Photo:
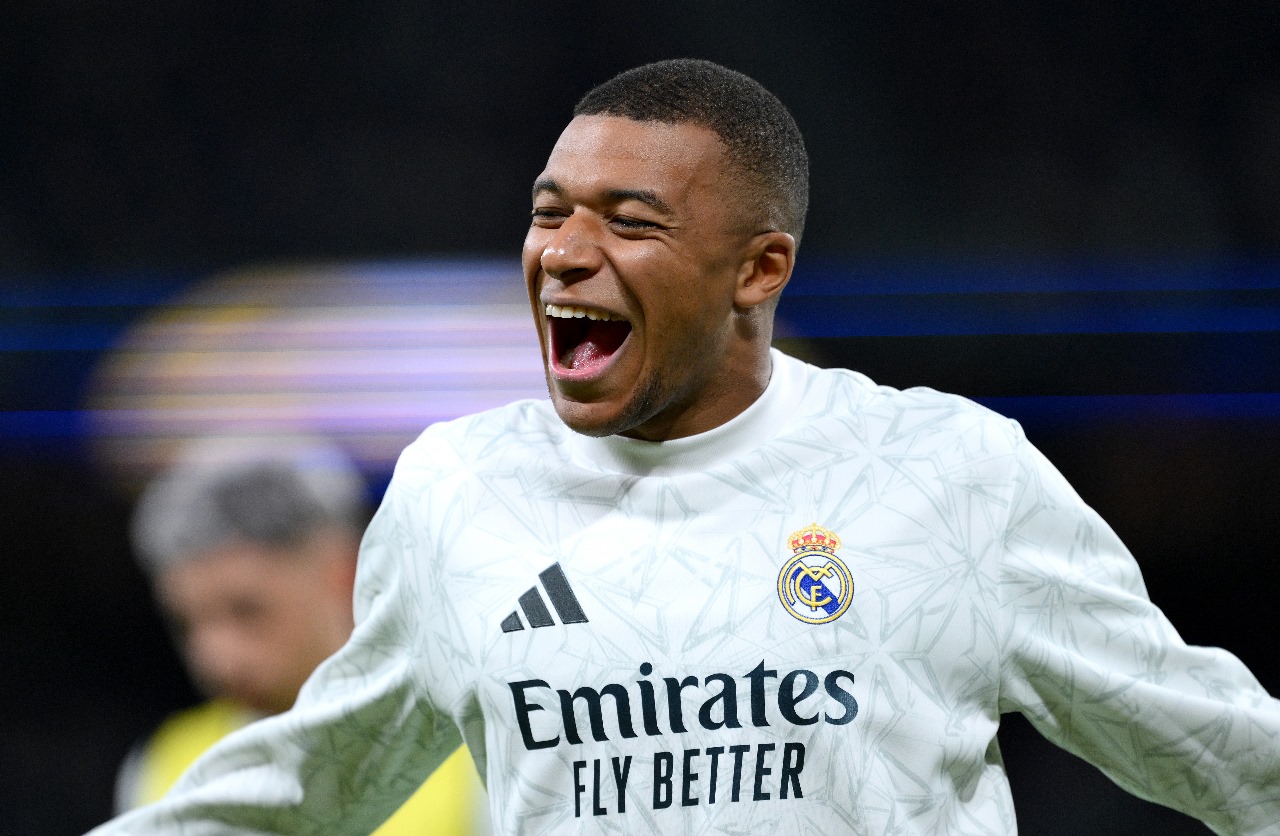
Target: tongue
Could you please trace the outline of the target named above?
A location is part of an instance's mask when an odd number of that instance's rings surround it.
[[[628,322],[616,321],[594,321],[587,329],[581,342],[572,349],[567,367],[574,370],[585,370],[602,365],[607,362],[625,340],[630,330]]]

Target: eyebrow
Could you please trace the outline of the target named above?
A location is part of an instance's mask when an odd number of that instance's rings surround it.
[[[645,189],[611,189],[604,192],[604,198],[611,203],[619,203],[629,200],[635,200],[642,203],[667,216],[675,216],[673,208],[654,191]],[[553,178],[540,178],[533,183],[532,193],[535,197],[541,192],[549,192],[559,197],[565,197],[565,191]]]

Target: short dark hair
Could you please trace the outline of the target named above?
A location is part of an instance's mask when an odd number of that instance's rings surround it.
[[[181,447],[171,468],[153,481],[141,496],[133,520],[133,538],[139,562],[152,575],[218,547],[230,544],[251,544],[278,550],[300,547],[316,532],[330,526],[358,536],[366,521],[363,478],[341,448],[317,438],[279,436],[264,439],[210,438],[192,441]]]
[[[574,108],[574,115],[610,115],[641,121],[698,124],[716,133],[725,145],[727,159],[739,170],[750,193],[745,197],[759,204],[771,224],[800,240],[808,205],[808,158],[798,126],[785,106],[760,84],[746,75],[709,61],[697,59],[674,59],[651,63],[627,70],[589,91]]]

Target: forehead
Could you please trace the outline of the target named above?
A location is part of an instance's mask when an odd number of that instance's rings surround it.
[[[708,128],[692,123],[643,122],[620,117],[595,115],[574,117],[561,135],[550,155],[544,172],[535,185],[535,191],[551,182],[561,190],[588,192],[615,189],[651,190],[670,198],[715,188],[723,178],[724,148],[718,136]]]
[[[279,584],[288,582],[307,570],[310,563],[287,554],[274,552],[264,547],[247,544],[226,544],[184,559],[166,568],[158,577],[158,588],[165,598],[176,603],[230,594],[242,595],[250,592],[257,597],[271,596]]]

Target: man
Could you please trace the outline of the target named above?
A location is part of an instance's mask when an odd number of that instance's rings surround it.
[[[340,450],[311,439],[279,439],[257,444],[231,439],[209,439],[188,444],[170,469],[150,484],[140,500],[134,519],[135,552],[153,584],[157,601],[170,621],[192,678],[211,700],[173,715],[126,762],[118,780],[117,805],[123,811],[160,799],[197,756],[224,736],[258,718],[288,710],[310,672],[345,643],[352,629],[352,591],[360,533],[367,519],[363,480]],[[376,833],[380,836],[426,832],[472,835],[483,827],[479,783],[465,750],[460,750]]]
[[[798,130],[784,106],[751,79],[705,61],[669,61],[633,69],[587,93],[537,179],[523,262],[552,397],[433,426],[407,450],[361,548],[356,629],[350,643],[311,679],[290,714],[254,726],[193,770],[174,799],[104,832],[359,832],[464,738],[485,773],[498,832],[1013,833],[1017,825],[995,736],[1001,712],[1022,711],[1052,740],[1092,761],[1130,791],[1192,813],[1223,834],[1264,832],[1280,820],[1280,707],[1226,651],[1187,647],[1146,597],[1136,563],[1011,422],[953,395],[878,387],[856,372],[819,370],[769,350],[774,306],[792,271],[807,202],[807,162]]]

